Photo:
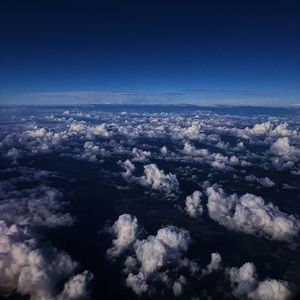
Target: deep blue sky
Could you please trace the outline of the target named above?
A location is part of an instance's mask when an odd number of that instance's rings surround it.
[[[162,1],[63,1],[2,0],[0,4],[0,97],[1,103],[87,103],[108,102],[153,103],[162,102],[171,103],[226,104],[288,105],[300,103],[300,6],[299,1]]]

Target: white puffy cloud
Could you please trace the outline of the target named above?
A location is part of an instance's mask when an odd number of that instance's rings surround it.
[[[122,172],[122,175],[124,179],[129,180],[130,180],[132,176],[134,171],[135,171],[135,165],[128,159],[124,162],[119,162],[121,166],[125,169],[125,172]]]
[[[242,129],[238,128],[232,128],[230,131],[238,136],[245,139],[249,139],[254,136],[264,136],[279,137],[298,136],[298,134],[297,130],[290,130],[287,128],[289,124],[285,123],[279,124],[276,126],[269,121],[264,122],[255,124],[252,128],[247,127]]]
[[[248,298],[256,300],[256,299],[263,300],[286,300],[291,294],[289,290],[289,287],[287,282],[279,280],[271,279],[266,279],[265,281],[259,282],[258,287],[253,291],[248,294]]]
[[[211,153],[206,149],[205,148],[201,149],[197,149],[192,145],[188,142],[185,142],[184,145],[182,152],[190,157],[193,161],[210,164],[214,169],[223,170],[230,170],[235,166],[248,166],[251,164],[245,160],[241,160],[237,157],[235,155],[227,156],[220,153]]]
[[[62,200],[62,193],[56,189],[48,186],[40,185],[25,189],[21,189],[14,185],[26,182],[31,184],[36,181],[42,181],[53,173],[24,167],[17,167],[12,169],[12,172],[19,172],[21,175],[5,182],[1,182],[0,189],[0,291],[5,291],[6,295],[11,292],[27,296],[32,300],[49,299],[47,300],[76,299],[81,299],[88,298],[88,293],[87,284],[89,280],[82,278],[89,274],[87,272],[83,273],[82,277],[78,275],[66,285],[66,292],[61,292],[60,290],[64,283],[77,271],[79,264],[75,261],[66,253],[51,246],[49,242],[45,243],[39,238],[43,236],[43,227],[54,228],[61,226],[69,226],[73,224],[74,218],[68,213],[63,213],[62,211],[66,203]],[[82,289],[80,290],[78,282],[80,278],[82,279]],[[68,289],[70,296],[66,295]],[[90,280],[92,275],[89,273]],[[75,291],[77,285],[77,293]]]
[[[135,241],[138,228],[137,218],[133,216],[128,214],[124,214],[119,216],[118,220],[115,222],[111,228],[112,233],[114,234],[115,238],[113,241],[113,246],[109,249],[108,249],[107,253],[109,257],[116,257],[118,256],[125,250]]]
[[[89,126],[86,122],[82,121],[80,122],[71,122],[73,123],[69,124],[68,133],[71,134],[80,134],[88,137],[89,138],[94,138],[95,136],[104,137],[109,137],[110,135],[109,131],[107,129],[106,124],[102,124],[93,126]]]
[[[72,260],[69,255],[52,247],[44,247],[40,245],[38,241],[27,229],[14,224],[10,226],[3,221],[0,221],[0,288],[10,291],[16,291],[20,294],[25,295],[30,295],[30,300],[49,299],[54,299],[60,296],[59,289],[59,285],[75,272],[78,267],[78,263]],[[81,299],[79,296],[71,299]]]
[[[227,273],[231,282],[233,287],[234,287],[233,294],[238,297],[241,297],[246,295],[255,289],[255,288],[257,284],[257,277],[255,265],[252,263],[246,263],[239,268],[234,267],[229,269],[227,269]]]
[[[185,202],[185,210],[188,215],[194,218],[202,215],[203,211],[203,207],[201,204],[201,197],[202,193],[199,191],[194,191],[192,195],[191,196],[187,196]]]
[[[298,130],[291,130],[286,128],[288,128],[288,124],[286,123],[282,123],[284,124],[279,124],[272,130],[271,135],[274,136],[281,136],[283,137],[292,136],[296,137],[300,134],[296,131]]]
[[[263,123],[257,124],[255,124],[253,128],[248,129],[248,131],[250,134],[259,135],[265,134],[269,132],[272,127],[272,125],[270,121],[268,121]]]
[[[157,166],[154,164],[149,164],[144,166],[144,175],[139,178],[139,182],[143,185],[151,188],[155,190],[161,190],[170,193],[175,192],[179,189],[179,184],[176,175],[172,174],[173,173],[165,174],[163,170],[159,170]]]
[[[184,144],[183,153],[193,156],[200,156],[205,157],[209,156],[209,151],[206,149],[197,149],[192,145],[188,142],[185,142]]]
[[[211,261],[202,271],[202,275],[206,275],[218,270],[221,268],[221,263],[222,259],[220,254],[216,252],[211,254]]]
[[[162,155],[167,155],[168,151],[167,147],[166,146],[162,146],[164,147],[161,147],[160,151]]]
[[[190,126],[183,130],[183,135],[191,139],[198,139],[200,135],[201,131],[201,125],[197,122],[193,122]]]
[[[286,300],[290,295],[289,287],[287,282],[279,280],[271,279],[266,279],[263,281],[258,281],[258,277],[256,272],[256,268],[254,264],[248,262],[243,265],[239,268],[233,267],[226,270],[233,288],[233,294],[237,297],[243,299],[246,297],[247,299],[264,300]]]
[[[144,151],[140,149],[135,147],[135,148],[132,149],[132,153],[134,156],[133,161],[143,162],[147,161],[150,157],[151,156],[151,152],[149,151]]]
[[[76,122],[72,123],[69,126],[69,131],[74,132],[81,132],[86,131],[87,126],[86,126],[85,122],[77,122],[75,123]]]
[[[82,154],[76,155],[76,159],[77,158],[93,162],[96,162],[100,160],[100,159],[109,155],[109,152],[103,148],[101,148],[93,142],[92,141],[88,141],[84,143],[83,148],[84,150]]]
[[[69,279],[64,285],[64,287],[62,293],[57,297],[58,299],[56,300],[73,299],[80,300],[85,299],[89,299],[90,297],[90,291],[88,286],[90,282],[93,278],[93,274],[88,271],[85,270],[84,272],[76,275]]]
[[[141,266],[141,271],[145,273],[151,273],[156,271],[167,263],[167,260],[174,258],[178,258],[181,251],[186,251],[188,247],[190,240],[189,233],[185,230],[178,228],[174,226],[171,226],[159,229],[156,236],[150,236],[144,240],[137,240],[134,245],[135,253],[138,260]]]
[[[62,142],[64,138],[65,138],[63,134],[57,133],[55,131],[46,129],[47,128],[41,128],[35,127],[31,130],[26,131],[19,136],[17,141],[21,144],[25,146],[32,154],[45,153],[57,148]]]
[[[83,143],[90,140],[94,140],[96,138],[106,138],[111,135],[107,128],[106,124],[90,125],[84,121],[74,121],[72,118],[67,121],[67,126],[62,126],[56,127],[52,126],[48,128],[46,127],[32,126],[23,128],[23,131],[11,133],[7,134],[0,144],[0,150],[4,155],[7,158],[16,163],[18,159],[25,155],[31,156],[55,152],[56,151],[60,151],[62,155],[64,150],[75,150],[67,143],[70,142]],[[97,161],[94,158],[84,153],[81,158],[93,161]],[[70,151],[66,151],[67,155],[71,156]],[[50,119],[55,123],[57,120]],[[77,158],[81,157],[77,153]],[[89,144],[84,145],[89,147]],[[63,124],[66,123],[64,120]],[[87,147],[83,148],[86,150]]]
[[[59,226],[69,226],[73,224],[74,218],[68,213],[62,213],[61,211],[66,203],[62,199],[62,194],[57,189],[45,186],[39,186],[31,189],[17,190],[10,186],[10,190],[4,190],[0,194],[0,199],[3,198],[0,203],[0,211],[1,219],[7,222],[19,225],[38,226],[42,226],[52,228]]]
[[[127,249],[129,253],[131,248],[131,255],[127,256],[124,263],[125,268],[123,271],[127,273],[126,284],[129,287],[138,295],[149,292],[153,289],[156,282],[163,283],[168,289],[172,289],[175,296],[181,295],[182,289],[186,282],[185,277],[180,274],[179,277],[176,277],[180,269],[186,269],[193,273],[199,270],[196,263],[182,254],[187,251],[191,241],[189,233],[187,230],[173,226],[169,226],[159,229],[155,236],[151,235],[146,238],[141,240],[136,237],[137,221],[135,217],[127,215],[121,215],[112,228],[112,230],[116,238],[113,241],[113,246],[108,250],[108,254],[118,256]]]
[[[272,153],[286,160],[296,161],[300,159],[300,149],[290,145],[290,141],[288,137],[282,137],[284,138],[279,138],[271,145],[270,150]]]
[[[146,274],[142,273],[135,274],[129,273],[126,279],[126,283],[127,287],[131,288],[135,294],[140,295],[147,292],[149,288],[149,284],[147,283],[148,277]]]
[[[186,279],[182,274],[178,279],[178,280],[174,282],[173,287],[173,292],[174,296],[178,297],[179,296],[182,294],[183,288],[186,283]]]
[[[99,136],[105,137],[109,137],[110,135],[110,134],[107,128],[106,124],[99,124],[101,125],[97,125],[93,127],[90,128],[92,129],[90,129],[94,135]]]
[[[293,215],[289,215],[279,210],[279,208],[271,203],[266,204],[261,197],[250,194],[246,194],[240,197],[235,194],[230,195],[226,195],[223,189],[215,186],[207,188],[208,200],[207,204],[209,216],[218,223],[230,229],[250,234],[257,234],[276,240],[290,241],[300,231],[300,221]]]

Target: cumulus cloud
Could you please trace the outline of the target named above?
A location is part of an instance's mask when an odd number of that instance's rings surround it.
[[[244,299],[245,297],[249,299],[262,300],[283,300],[287,299],[290,295],[289,287],[287,282],[279,280],[271,279],[267,279],[263,281],[258,281],[258,277],[256,272],[256,268],[254,264],[248,262],[239,268],[233,267],[226,270],[231,283],[233,288],[233,293],[236,297]]]
[[[64,285],[64,287],[62,293],[57,297],[58,299],[56,300],[72,299],[76,299],[80,300],[85,299],[89,299],[90,295],[89,284],[93,278],[93,274],[88,271],[85,270],[82,274],[78,274],[69,279]]]
[[[111,135],[105,124],[89,125],[84,121],[75,121],[72,119],[68,119],[66,128],[63,126],[47,128],[47,127],[32,126],[25,128],[20,132],[16,132],[7,134],[0,144],[0,150],[5,157],[16,163],[18,159],[25,155],[32,156],[55,152],[56,151],[62,151],[69,148],[68,142],[73,141],[71,142],[83,143],[87,141],[102,138],[106,138]],[[86,153],[80,158],[95,161],[94,157],[89,156]],[[89,143],[85,145],[84,149],[91,148]],[[97,146],[94,146],[93,152],[95,151]],[[69,150],[66,154],[70,155]],[[77,158],[81,156],[78,154]]]
[[[134,157],[132,160],[135,161],[141,162],[145,162],[150,158],[151,154],[151,152],[149,151],[144,151],[140,149],[135,147],[135,148],[132,149],[132,153]]]
[[[205,157],[209,156],[209,151],[206,149],[197,149],[192,145],[188,142],[185,142],[184,144],[183,153],[193,156],[201,156]]]
[[[14,224],[9,226],[4,221],[0,221],[0,288],[12,291],[16,291],[23,295],[30,295],[30,300],[49,299],[60,299],[59,284],[63,283],[66,279],[75,272],[79,264],[72,260],[69,255],[52,247],[44,247],[40,245],[38,240],[25,228]],[[77,297],[69,299],[82,299],[78,289]],[[74,287],[74,283],[71,285]]]
[[[240,137],[245,139],[249,139],[254,136],[264,136],[279,137],[298,136],[298,134],[297,130],[290,130],[287,128],[289,124],[285,123],[279,124],[276,126],[269,121],[265,121],[267,122],[258,123],[254,125],[254,126],[250,128],[248,127],[240,129],[241,128],[232,128],[230,131]]]
[[[182,254],[183,252],[187,251],[189,245],[191,240],[188,231],[174,226],[169,226],[158,230],[156,236],[150,236],[146,239],[142,240],[137,240],[134,244],[134,251],[139,266],[137,274],[129,273],[126,281],[128,286],[132,288],[135,293],[139,295],[147,291],[151,282],[160,281],[170,282],[171,278],[168,278],[167,273],[164,272],[166,268],[182,267],[188,264],[187,259],[183,259]],[[178,295],[181,293],[182,283],[178,282],[174,282],[172,287],[175,294]]]
[[[179,188],[179,183],[177,179],[176,175],[172,174],[173,173],[165,174],[163,170],[158,169],[158,167],[154,164],[149,164],[144,166],[144,175],[139,178],[139,183],[147,187],[149,187],[155,190],[159,190],[164,191],[169,193],[176,192]]]
[[[233,155],[229,156],[224,155],[221,153],[211,153],[206,149],[205,148],[201,149],[197,149],[192,145],[188,142],[184,143],[183,153],[191,157],[193,161],[204,163],[208,163],[212,167],[215,169],[227,171],[225,170],[232,170],[232,167],[237,166],[248,166],[252,164],[244,160],[240,160],[237,156]]]
[[[173,292],[174,296],[178,297],[179,296],[182,294],[183,288],[186,283],[186,279],[182,274],[178,279],[178,280],[174,282],[173,287]]]
[[[30,189],[19,190],[13,189],[15,186],[9,186],[9,189],[2,190],[0,194],[0,209],[1,219],[7,222],[19,225],[38,226],[42,226],[52,228],[59,226],[71,226],[74,222],[74,218],[68,213],[62,213],[61,210],[66,204],[66,202],[62,201],[62,194],[55,188],[44,186],[43,185]]]
[[[254,290],[257,284],[257,278],[256,269],[253,263],[245,263],[244,265],[239,268],[235,268],[235,267],[228,269],[227,268],[227,273],[232,284],[234,288],[233,293],[235,296],[239,297],[247,295],[249,292]]]
[[[138,260],[141,266],[141,271],[146,273],[150,273],[154,272],[166,264],[168,259],[172,258],[178,258],[181,251],[186,251],[190,242],[190,237],[188,231],[179,228],[174,226],[169,226],[164,228],[159,229],[156,236],[150,236],[144,240],[137,240],[134,245],[135,253]]]
[[[161,154],[163,155],[167,155],[168,151],[167,147],[165,146],[163,146],[160,150]]]
[[[248,131],[250,134],[259,135],[265,134],[269,132],[272,127],[272,125],[270,121],[268,121],[263,123],[257,124],[255,124],[252,129],[251,127],[249,130],[247,127],[245,131]]]
[[[186,212],[189,216],[194,218],[202,215],[203,211],[203,207],[201,204],[201,197],[202,193],[199,191],[194,191],[192,195],[191,196],[187,196],[185,202],[185,210]]]
[[[289,290],[289,287],[287,282],[279,280],[271,279],[266,279],[265,281],[259,282],[258,287],[253,291],[248,294],[249,299],[270,300],[286,300],[291,294]]]
[[[80,154],[75,157],[77,158],[93,162],[96,162],[100,160],[100,159],[109,155],[109,152],[103,148],[101,148],[93,142],[92,141],[88,141],[84,143],[83,148],[84,149],[83,153]]]
[[[195,139],[199,138],[201,130],[201,124],[200,124],[197,122],[193,122],[190,126],[183,130],[183,135],[191,139]]]
[[[271,145],[270,150],[272,153],[278,156],[279,156],[285,160],[287,160],[296,161],[300,159],[300,149],[295,147],[295,146],[290,145],[290,141],[288,137],[282,137],[284,138],[279,138]]]
[[[108,249],[107,253],[109,257],[116,257],[118,256],[125,250],[135,241],[138,228],[137,218],[131,215],[127,214],[124,214],[119,216],[118,220],[115,222],[111,228],[111,232],[113,233],[116,238],[113,241],[113,246],[109,249]]]
[[[25,132],[21,134],[17,141],[24,145],[25,145],[27,149],[29,149],[32,154],[45,153],[57,148],[61,143],[63,141],[64,137],[63,135],[52,130],[49,130],[45,128],[41,128],[35,127],[31,130],[25,131]]]
[[[134,171],[135,171],[135,165],[128,159],[124,162],[119,162],[121,166],[125,169],[125,172],[122,172],[122,175],[124,179],[129,180],[130,180],[132,176]]]
[[[275,184],[271,179],[267,177],[261,178],[259,178],[253,175],[249,175],[245,177],[246,181],[256,183],[258,183],[265,187],[269,188],[275,186]]]
[[[129,287],[138,295],[148,292],[154,288],[154,283],[159,282],[166,286],[169,289],[173,290],[174,295],[179,296],[186,282],[185,277],[180,274],[178,278],[170,275],[176,275],[180,269],[187,269],[191,272],[199,271],[196,263],[190,260],[182,254],[188,250],[191,240],[191,238],[187,230],[173,226],[169,226],[159,229],[155,236],[151,235],[144,239],[137,239],[136,235],[137,221],[135,217],[128,215],[121,215],[112,227],[111,230],[116,238],[113,241],[113,247],[108,250],[108,254],[118,256],[126,249],[131,248],[131,255],[127,256],[124,263],[125,268],[124,272],[128,274],[126,280],[126,285]]]
[[[104,137],[109,137],[110,135],[109,131],[107,129],[106,124],[102,124],[93,126],[89,126],[86,122],[82,121],[80,122],[71,122],[73,123],[69,124],[68,133],[73,134],[80,134],[84,135],[88,138],[94,138],[95,136]]]
[[[209,216],[215,221],[229,229],[250,234],[257,234],[276,240],[291,241],[293,237],[297,235],[300,229],[300,221],[296,216],[287,214],[279,210],[279,208],[271,203],[266,204],[264,200],[260,197],[252,194],[246,194],[240,197],[235,194],[227,195],[222,188],[213,186],[208,188],[207,187],[208,201],[207,205]]]
[[[221,267],[221,263],[222,259],[220,254],[216,252],[211,254],[211,261],[202,271],[202,275],[207,275],[211,273],[220,269]]]
[[[110,136],[110,134],[107,128],[106,124],[99,124],[101,125],[97,125],[93,127],[90,128],[92,129],[90,129],[93,134],[97,136],[108,137]]]
[[[0,290],[10,293],[17,293],[25,296],[29,296],[31,300],[47,299],[51,300],[72,299],[83,299],[88,298],[88,283],[93,276],[88,271],[77,275],[68,281],[79,268],[79,264],[66,253],[51,246],[49,242],[44,243],[40,237],[43,236],[43,228],[56,228],[60,226],[71,226],[75,219],[68,213],[62,212],[66,204],[62,199],[62,193],[56,189],[48,186],[40,185],[31,188],[21,189],[14,185],[26,182],[32,184],[32,182],[42,180],[52,173],[24,167],[13,168],[14,172],[18,171],[21,175],[5,182],[1,182],[0,189]],[[65,287],[63,291],[60,290],[65,282]]]

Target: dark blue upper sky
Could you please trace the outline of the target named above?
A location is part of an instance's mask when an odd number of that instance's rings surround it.
[[[300,103],[300,6],[299,1],[162,1],[64,1],[51,1],[9,0],[0,2],[0,99],[2,103],[86,103],[109,102],[152,103],[164,102],[171,103],[228,104],[287,105]]]

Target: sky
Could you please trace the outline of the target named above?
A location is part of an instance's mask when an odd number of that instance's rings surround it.
[[[117,103],[146,104],[166,103],[170,104],[185,103],[204,105],[214,105],[218,104],[283,106],[300,105],[300,34],[299,1],[162,1],[68,1],[64,0],[40,1],[4,1],[0,2],[0,103],[5,104],[64,104]]]

